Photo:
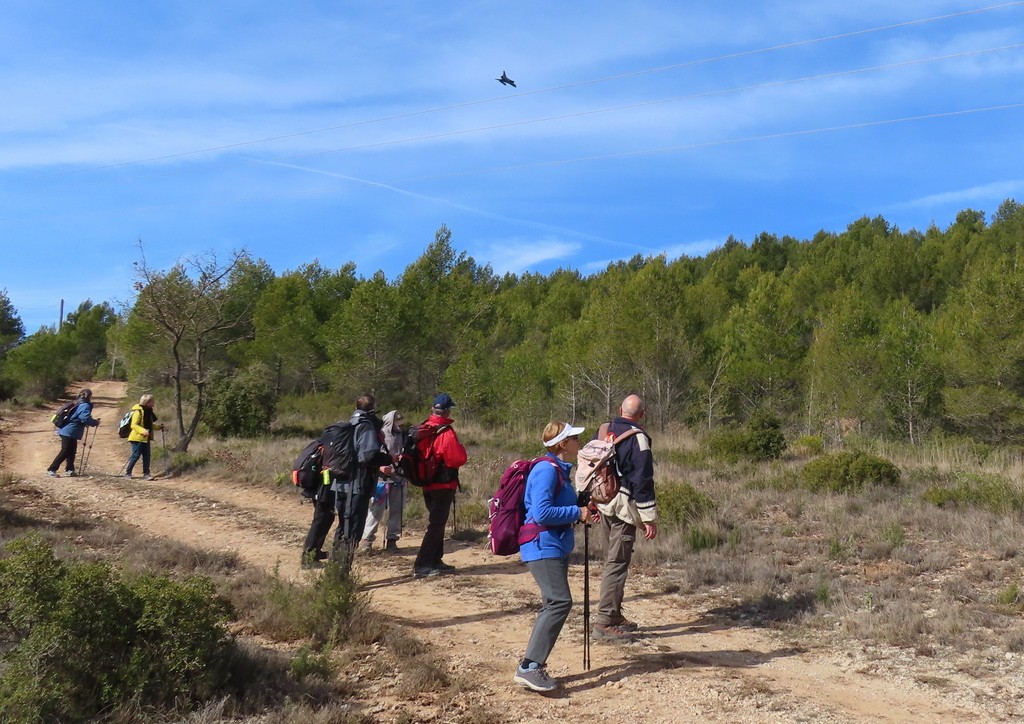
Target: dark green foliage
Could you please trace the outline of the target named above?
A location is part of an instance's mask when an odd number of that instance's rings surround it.
[[[749,420],[746,426],[747,438],[747,453],[752,459],[761,461],[778,459],[786,448],[786,441],[781,429],[782,425],[781,421],[777,416],[766,413],[758,413]]]
[[[777,416],[767,413],[757,413],[742,428],[720,428],[707,435],[702,442],[702,447],[708,455],[721,459],[734,462],[742,458],[758,461],[778,459],[786,448],[785,438],[781,430],[781,421]]]
[[[275,408],[275,397],[267,368],[260,364],[256,364],[234,376],[219,376],[209,388],[206,413],[203,420],[211,431],[220,436],[256,437],[268,433]]]
[[[825,455],[810,461],[803,467],[802,474],[804,486],[814,492],[833,492],[844,493],[859,490],[868,485],[895,486],[900,483],[901,475],[899,468],[887,460],[876,456],[860,452],[839,452]]]
[[[928,488],[923,495],[924,500],[939,507],[950,506],[983,508],[999,514],[1024,513],[1024,491],[1004,477],[993,474],[988,475],[960,473],[956,475],[956,484],[950,487],[941,485]]]
[[[225,626],[231,614],[230,606],[216,595],[209,580],[198,576],[179,583],[162,576],[125,577],[105,563],[61,563],[38,535],[14,540],[7,545],[9,557],[0,562],[0,634],[4,663],[0,681],[0,717],[5,721],[85,721],[128,702],[143,708],[176,706],[210,699],[228,680],[227,658],[232,653],[232,641]]]
[[[70,379],[69,367],[74,351],[74,344],[70,336],[56,334],[52,329],[44,328],[26,339],[8,354],[4,366],[4,376],[20,395],[40,397],[44,399],[54,399],[63,394]]]
[[[710,498],[686,483],[673,483],[666,485],[659,485],[657,492],[657,504],[660,521],[670,525],[684,526],[692,524],[715,509],[715,504]]]

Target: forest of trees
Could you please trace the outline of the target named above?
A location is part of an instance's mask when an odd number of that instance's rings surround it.
[[[330,270],[316,262],[279,274],[243,251],[221,260],[209,254],[185,259],[169,270],[150,269],[140,246],[134,305],[119,315],[107,304],[83,303],[58,331],[47,327],[27,338],[5,292],[0,294],[0,394],[54,396],[72,378],[124,374],[139,386],[173,389],[183,450],[211,408],[219,419],[246,418],[223,432],[260,435],[272,427],[274,407],[282,401],[326,396],[344,410],[360,391],[374,391],[382,406],[421,410],[438,389],[453,393],[461,415],[490,424],[533,425],[551,416],[587,421],[607,416],[626,392],[637,391],[649,402],[649,424],[657,430],[685,424],[699,431],[743,422],[759,412],[774,415],[793,433],[832,435],[852,425],[866,433],[917,442],[934,433],[961,435],[989,443],[1019,443],[1024,437],[1024,268],[1018,263],[1024,242],[1024,206],[1008,199],[990,219],[974,210],[963,210],[947,229],[903,232],[879,218],[857,220],[841,233],[820,232],[808,241],[762,233],[748,244],[731,238],[702,258],[635,257],[588,276],[566,269],[544,274],[500,275],[455,248],[450,230],[442,226],[421,256],[392,281],[380,272],[362,278],[353,264]],[[230,412],[239,399],[250,406],[245,415]]]

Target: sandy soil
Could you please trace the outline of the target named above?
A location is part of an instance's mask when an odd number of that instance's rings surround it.
[[[526,723],[569,717],[599,722],[763,722],[818,721],[923,722],[1008,721],[1019,717],[1022,693],[1006,683],[980,682],[957,670],[955,663],[851,644],[845,651],[808,649],[795,646],[777,631],[737,626],[691,605],[684,596],[665,593],[655,577],[632,576],[627,589],[627,614],[641,625],[643,639],[631,645],[592,644],[592,669],[582,670],[582,613],[577,605],[549,662],[549,671],[564,683],[558,695],[543,696],[522,691],[511,683],[513,669],[527,642],[536,608],[536,589],[526,569],[516,561],[492,557],[481,545],[447,541],[446,560],[458,568],[456,575],[418,581],[411,578],[411,563],[421,531],[408,530],[399,555],[363,555],[356,564],[376,606],[442,651],[456,676],[472,683],[491,705]],[[299,579],[299,552],[312,512],[299,498],[190,477],[160,479],[161,467],[153,465],[158,478],[151,482],[114,477],[127,458],[128,445],[116,436],[116,423],[125,405],[123,382],[93,382],[95,415],[104,421],[88,445],[87,477],[48,479],[43,473],[59,446],[46,412],[23,414],[7,422],[3,435],[3,467],[43,492],[80,508],[82,515],[126,521],[148,533],[211,549],[236,551],[247,563],[269,570],[279,565],[280,574]],[[574,596],[582,601],[582,569],[573,571]],[[389,711],[378,708],[374,715],[387,722]],[[592,585],[596,591],[599,569],[592,566]]]

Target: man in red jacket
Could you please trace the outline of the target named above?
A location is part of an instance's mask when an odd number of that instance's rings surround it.
[[[441,393],[433,400],[432,413],[420,427],[420,439],[423,439],[423,432],[427,427],[432,431],[429,437],[429,450],[424,457],[436,462],[436,472],[422,486],[425,505],[428,512],[428,524],[413,569],[414,578],[422,578],[451,572],[455,567],[442,562],[444,533],[456,491],[459,487],[458,468],[467,462],[467,453],[452,427],[451,410],[456,404],[448,393]]]

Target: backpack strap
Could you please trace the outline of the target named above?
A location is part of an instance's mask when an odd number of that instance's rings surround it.
[[[524,545],[535,540],[539,537],[540,533],[552,529],[547,526],[541,525],[529,519],[523,521],[518,538],[518,542],[520,546]],[[563,481],[563,472],[560,466],[548,456],[544,455],[534,460],[534,465],[544,462],[551,464],[556,469],[556,485],[554,494],[556,495],[560,492]]]

